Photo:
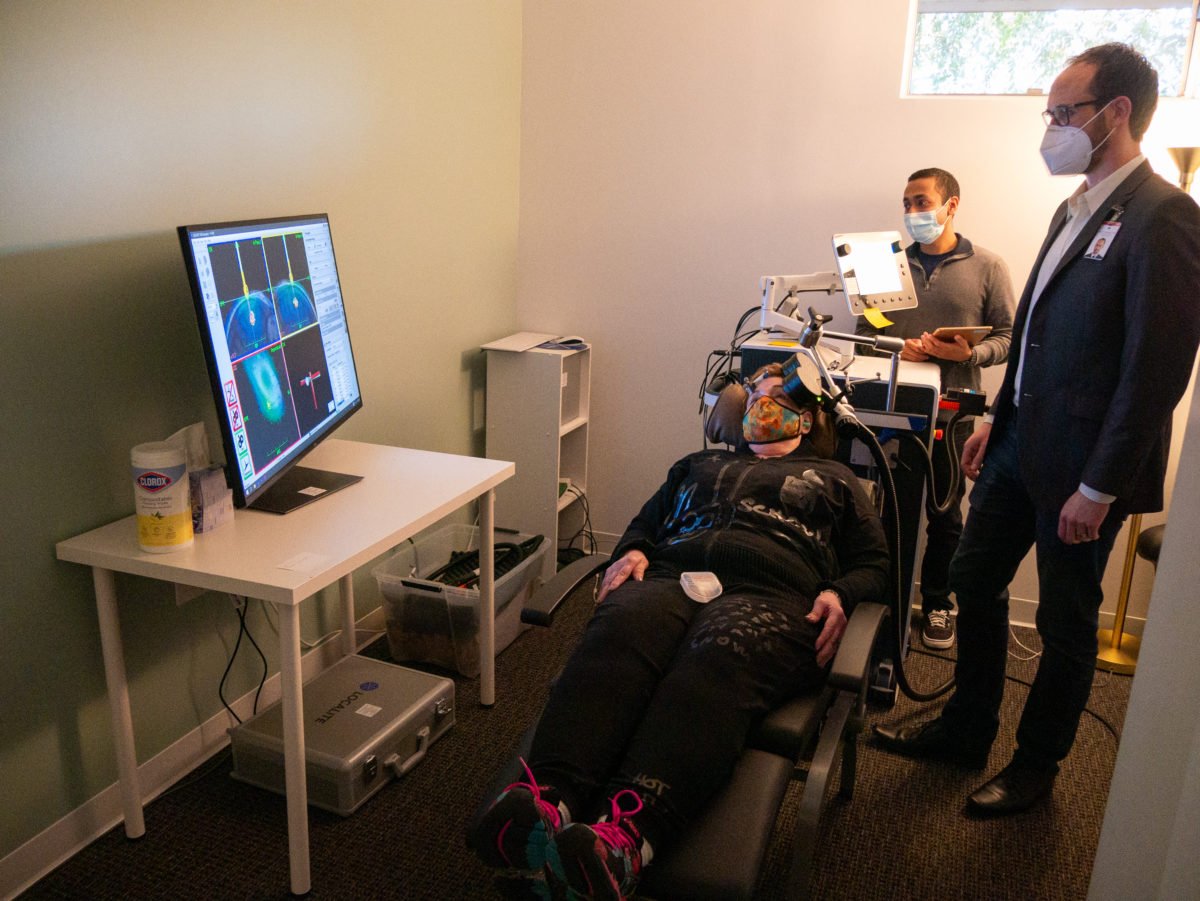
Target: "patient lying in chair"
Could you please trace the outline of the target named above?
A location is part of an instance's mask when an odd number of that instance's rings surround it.
[[[594,616],[551,693],[532,744],[525,780],[511,785],[496,799],[480,822],[472,844],[489,867],[526,873],[545,897],[622,899],[632,894],[643,868],[667,848],[727,780],[755,721],[786,698],[821,681],[856,601],[883,596],[889,565],[886,541],[878,517],[851,470],[815,451],[823,415],[815,405],[799,405],[784,392],[780,367],[772,365],[758,372],[746,401],[739,451],[705,450],[681,459],[623,533],[603,580]],[[686,573],[712,573],[720,583],[720,594],[709,601],[692,585],[691,598],[680,577]]]

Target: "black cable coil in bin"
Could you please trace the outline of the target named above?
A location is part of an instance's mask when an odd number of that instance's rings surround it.
[[[452,552],[449,562],[425,577],[429,581],[433,581],[462,588],[474,588],[478,586],[481,568],[478,550],[460,552]],[[512,570],[537,549],[543,541],[543,536],[537,535],[519,543],[495,542],[494,577],[498,578]]]

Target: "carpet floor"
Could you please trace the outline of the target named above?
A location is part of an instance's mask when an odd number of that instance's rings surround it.
[[[1051,802],[1018,817],[986,821],[967,819],[962,812],[965,796],[1010,759],[1015,725],[1036,665],[1037,635],[1030,629],[1015,629],[999,737],[985,774],[894,757],[863,743],[854,800],[833,800],[823,821],[812,884],[814,898],[854,901],[920,899],[1085,899],[1132,679],[1099,672],[1074,750],[1063,765]],[[314,901],[493,899],[499,897],[490,874],[464,847],[464,830],[485,789],[542,706],[551,678],[562,666],[591,613],[590,586],[567,600],[552,629],[530,629],[497,659],[497,703],[489,709],[479,706],[479,681],[456,676],[457,722],[410,774],[390,784],[349,818],[310,809],[310,840]],[[117,826],[25,891],[24,901],[134,899],[276,899],[290,897],[284,798],[231,779],[227,749],[146,807],[146,836],[131,842]],[[780,816],[758,894],[763,901],[783,899],[794,807],[791,802]],[[923,689],[950,676],[951,664],[945,657],[913,652],[905,665],[909,680]],[[927,717],[936,707],[920,706],[902,697],[892,708],[869,711],[871,720],[908,721]],[[380,639],[363,653],[388,660],[387,643]]]

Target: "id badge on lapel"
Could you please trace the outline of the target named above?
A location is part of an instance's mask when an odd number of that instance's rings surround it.
[[[1115,240],[1121,227],[1120,218],[1124,212],[1123,207],[1112,207],[1105,220],[1097,231],[1084,255],[1084,259],[1095,261],[1102,261]]]

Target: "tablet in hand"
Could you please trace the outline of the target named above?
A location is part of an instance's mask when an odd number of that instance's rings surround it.
[[[953,341],[956,335],[962,335],[970,346],[973,346],[989,334],[992,329],[992,326],[953,326],[951,327],[939,327],[930,334],[935,338],[945,341]]]

